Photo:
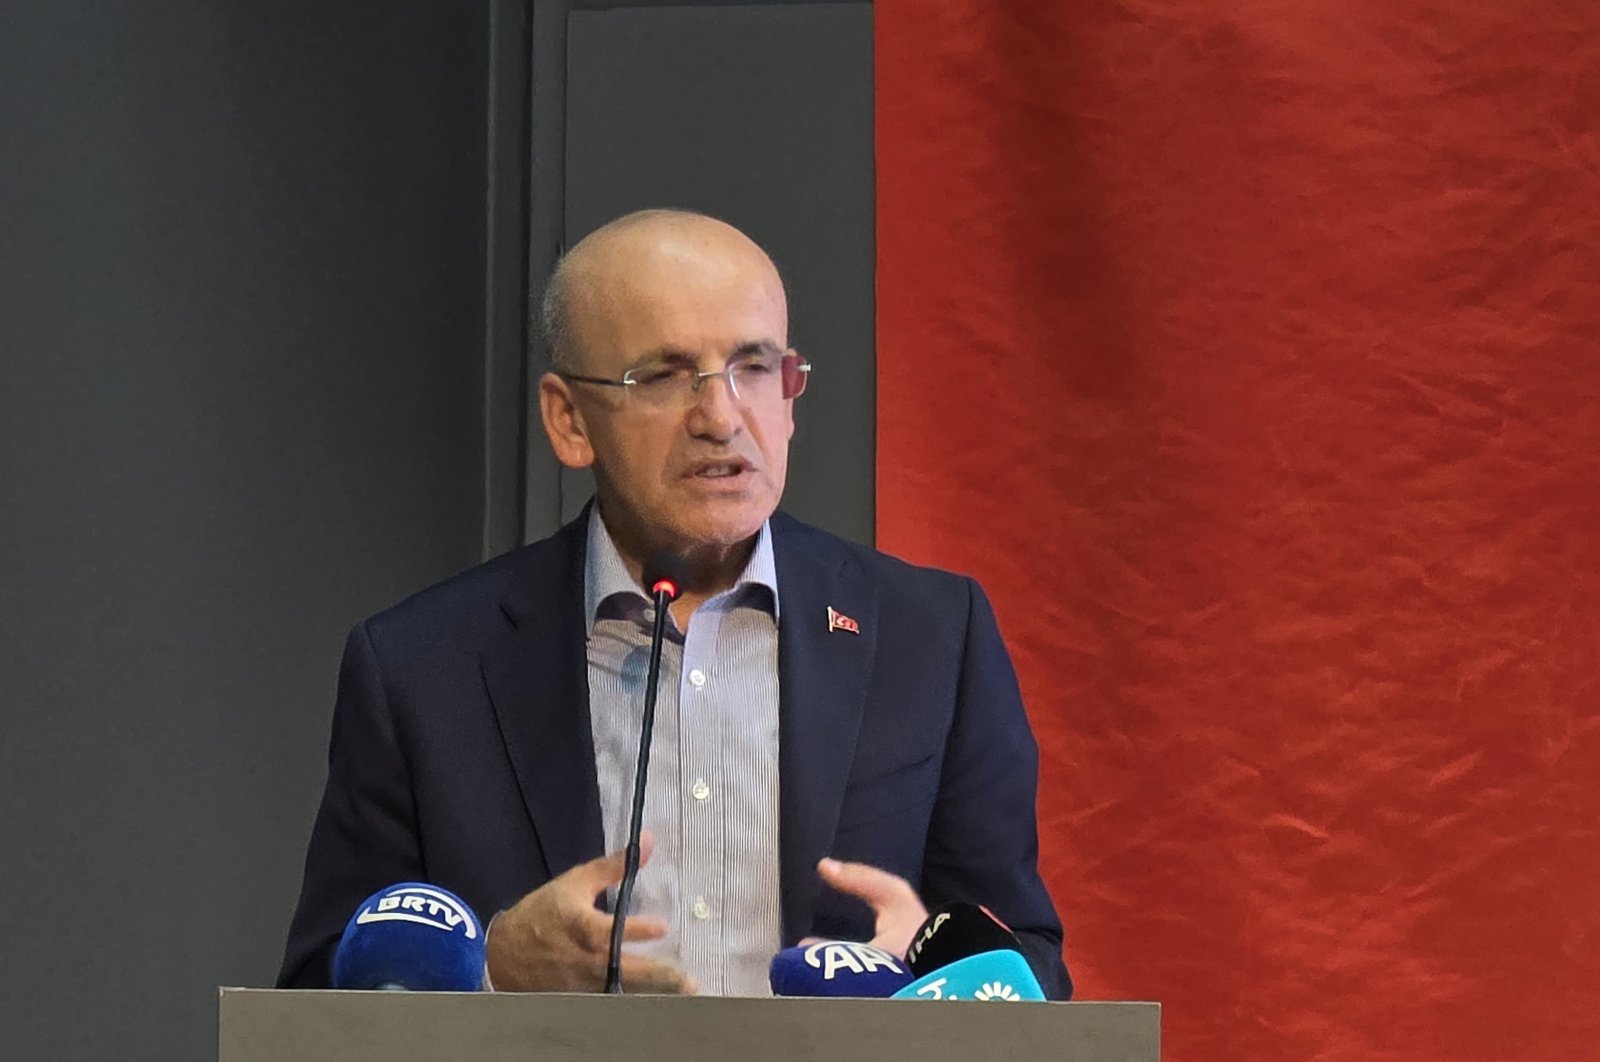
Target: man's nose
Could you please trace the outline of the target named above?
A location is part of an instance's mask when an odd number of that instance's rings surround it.
[[[690,410],[691,428],[695,433],[726,440],[737,432],[742,422],[740,404],[733,391],[731,382],[726,375],[702,377],[692,395],[692,405]]]

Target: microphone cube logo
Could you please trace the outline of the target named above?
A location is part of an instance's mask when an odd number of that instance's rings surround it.
[[[997,950],[967,957],[947,965],[900,990],[893,998],[910,999],[994,1001],[1013,1002],[1043,1001],[1046,997],[1023,956],[1014,950]]]
[[[909,948],[907,954],[907,960],[912,963],[916,963],[922,950],[938,931],[951,917],[949,912],[941,911],[927,922]]]
[[[907,974],[906,970],[892,954],[868,944],[842,941],[821,941],[808,947],[804,954],[805,963],[814,969],[822,969],[824,981],[830,981],[841,971],[860,976],[882,969],[897,974]]]
[[[362,925],[390,921],[402,921],[427,926],[447,933],[462,930],[467,940],[476,940],[481,934],[476,916],[454,896],[439,889],[419,884],[401,884],[384,890],[368,899],[356,916],[355,922]]]
[[[416,991],[476,991],[482,987],[484,976],[484,931],[471,907],[445,888],[421,882],[404,882],[385,887],[367,898],[351,917],[332,957],[333,987],[352,990],[397,989]]]
[[[991,981],[979,985],[972,993],[970,999],[980,1001],[1021,1001],[1021,997],[1013,986],[1001,981]],[[939,1000],[959,1000],[963,998],[959,993],[959,989],[950,985],[948,978],[939,978],[915,988],[916,998]]]

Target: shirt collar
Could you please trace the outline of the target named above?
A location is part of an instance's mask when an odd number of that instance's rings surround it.
[[[589,513],[585,563],[584,606],[588,634],[592,634],[600,606],[615,595],[630,595],[648,603],[649,599],[640,585],[633,580],[600,515],[598,505],[591,505]],[[768,592],[760,596],[763,606],[768,602],[775,621],[779,615],[777,573],[769,521],[763,521],[752,554],[730,593],[741,593],[748,587],[763,587]]]

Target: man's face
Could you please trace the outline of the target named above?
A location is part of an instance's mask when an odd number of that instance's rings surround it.
[[[613,531],[641,549],[731,547],[750,539],[776,508],[785,484],[789,440],[793,434],[792,400],[733,398],[726,379],[712,378],[680,402],[657,406],[626,390],[564,381],[592,459],[602,511]],[[586,375],[617,379],[628,370],[664,361],[693,364],[700,371],[720,371],[736,353],[762,347],[783,351],[787,344],[786,307],[781,285],[765,256],[747,242],[713,232],[704,240],[669,241],[611,263],[576,289],[572,318]],[[564,463],[582,465],[585,454],[565,454],[557,447]]]

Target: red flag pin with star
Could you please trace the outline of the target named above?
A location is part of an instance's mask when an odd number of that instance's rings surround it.
[[[856,620],[844,614],[829,606],[827,610],[828,618],[828,629],[830,633],[836,630],[843,630],[855,634],[860,634],[860,627]]]

